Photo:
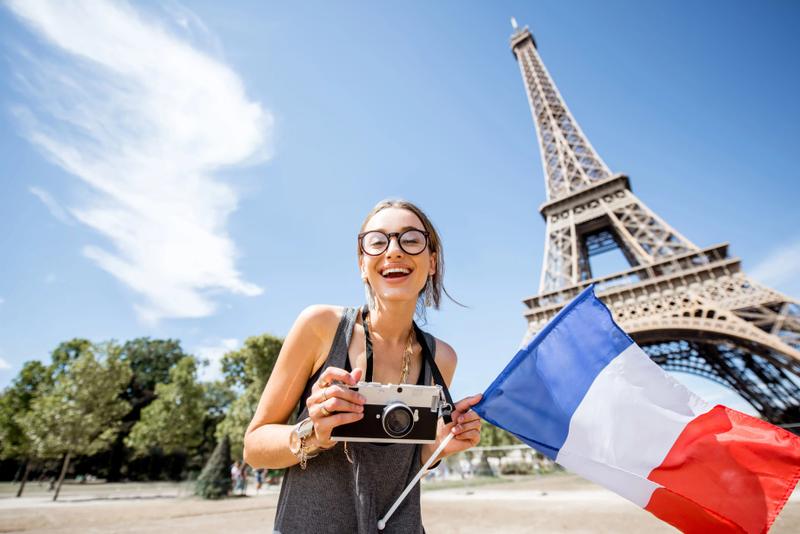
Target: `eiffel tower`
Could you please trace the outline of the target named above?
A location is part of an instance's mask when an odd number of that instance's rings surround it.
[[[525,342],[588,284],[595,283],[597,295],[609,306],[617,321],[661,368],[701,376],[733,389],[757,410],[764,419],[800,432],[800,344],[800,305],[790,298],[749,278],[742,270],[740,259],[729,255],[727,242],[701,249],[646,206],[632,191],[628,176],[611,172],[575,121],[538,54],[536,42],[527,27],[519,29],[512,18],[511,49],[519,65],[536,129],[547,190],[547,200],[538,208],[547,225],[539,294],[524,300],[528,325]],[[619,250],[630,268],[607,276],[594,275],[590,261],[593,256],[615,249]]]

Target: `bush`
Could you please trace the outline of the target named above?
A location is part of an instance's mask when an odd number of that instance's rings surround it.
[[[197,480],[195,488],[195,494],[207,499],[219,499],[228,495],[232,488],[230,469],[231,463],[230,442],[227,436],[223,436],[217,445],[208,461]]]

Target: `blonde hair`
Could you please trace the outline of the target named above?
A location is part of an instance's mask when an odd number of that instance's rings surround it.
[[[435,255],[435,272],[430,277],[424,288],[420,291],[417,306],[417,315],[424,318],[426,307],[430,306],[435,309],[439,309],[443,292],[454,302],[459,303],[448,294],[443,283],[444,271],[444,264],[443,247],[439,234],[430,219],[418,206],[406,200],[398,199],[385,199],[376,204],[363,221],[359,233],[363,232],[367,224],[374,215],[385,209],[392,208],[405,209],[415,214],[421,221],[425,230],[428,234],[428,250]],[[363,254],[359,243],[357,252],[359,261]]]

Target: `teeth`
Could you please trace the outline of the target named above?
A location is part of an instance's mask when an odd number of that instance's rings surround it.
[[[381,275],[385,276],[388,274],[395,273],[408,274],[411,272],[409,269],[401,268],[388,268],[383,271]]]

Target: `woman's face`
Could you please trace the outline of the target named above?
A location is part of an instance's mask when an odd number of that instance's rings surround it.
[[[399,245],[397,237],[392,237],[385,252],[375,257],[362,253],[360,260],[361,278],[368,281],[376,297],[382,301],[416,301],[429,276],[435,274],[435,256],[428,248],[416,255],[407,254]],[[402,208],[386,208],[375,214],[365,225],[363,232],[379,230],[387,234],[400,233],[409,229],[425,230],[421,221],[413,212]]]

